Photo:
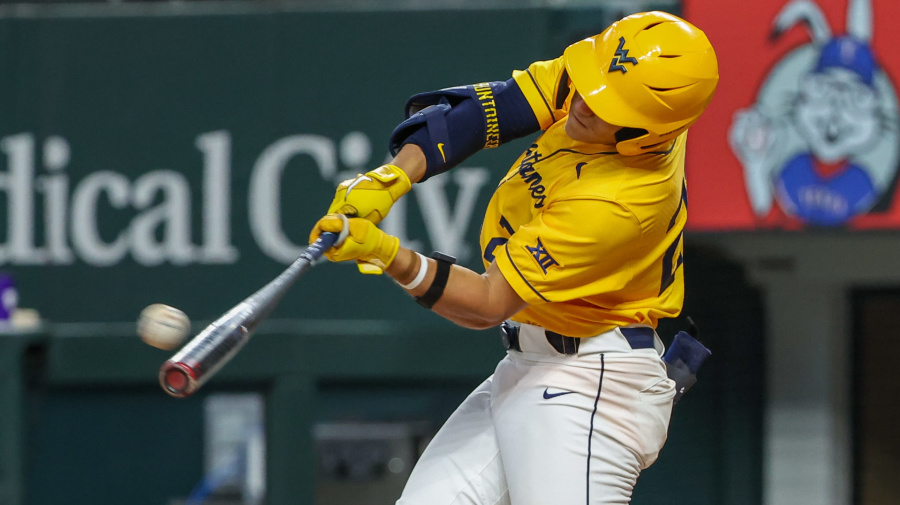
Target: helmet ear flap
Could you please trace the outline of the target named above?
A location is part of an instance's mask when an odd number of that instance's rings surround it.
[[[673,139],[685,131],[691,125],[689,124],[667,133],[660,135],[638,128],[624,128],[619,131],[628,130],[620,141],[617,131],[617,139],[616,150],[621,154],[630,156],[658,152],[661,150],[667,150]],[[623,138],[629,134],[634,136],[630,138]]]
[[[615,134],[615,138],[617,143],[622,142],[629,140],[635,139],[648,134],[648,130],[641,128],[625,127],[621,127]]]

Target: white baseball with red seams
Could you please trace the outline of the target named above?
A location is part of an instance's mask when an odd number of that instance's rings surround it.
[[[188,317],[183,311],[167,305],[158,303],[147,306],[140,314],[137,326],[137,333],[144,342],[154,347],[165,350],[170,350],[176,348],[183,342],[190,332],[190,321]]]

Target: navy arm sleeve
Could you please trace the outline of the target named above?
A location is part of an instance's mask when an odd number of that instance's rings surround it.
[[[451,169],[479,150],[497,147],[504,143],[540,131],[540,125],[527,100],[513,78],[505,82],[494,82],[449,88],[415,95],[408,101],[406,108],[407,119],[395,128],[390,139],[391,154],[396,154],[403,145],[410,143],[418,145],[425,154],[427,165],[422,181]]]

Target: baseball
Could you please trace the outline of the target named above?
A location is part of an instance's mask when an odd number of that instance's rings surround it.
[[[137,326],[137,333],[144,342],[151,346],[165,350],[173,349],[181,344],[190,331],[190,321],[187,315],[179,309],[163,304],[153,304],[146,307],[140,314]]]

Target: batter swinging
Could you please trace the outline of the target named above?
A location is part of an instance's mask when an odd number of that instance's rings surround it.
[[[714,93],[719,78],[715,53],[703,32],[680,18],[658,11],[627,16],[597,35],[573,44],[556,60],[536,62],[507,81],[449,88],[413,96],[407,106],[407,118],[391,135],[392,163],[340,184],[328,214],[312,229],[311,242],[323,231],[345,232],[346,240],[325,254],[333,261],[356,260],[363,272],[387,272],[422,305],[461,325],[478,329],[501,325],[508,352],[491,377],[478,387],[447,421],[416,464],[398,505],[504,504],[522,505],[628,503],[640,472],[654,462],[665,441],[675,389],[661,358],[664,348],[654,329],[659,318],[678,316],[683,303],[682,232],[686,221],[687,193],[684,170],[686,129],[698,119]],[[475,152],[542,130],[541,136],[519,157],[497,187],[486,212],[480,239],[486,271],[483,275],[453,264],[453,259],[439,254],[430,259],[408,249],[375,226],[413,183],[448,170]]]

